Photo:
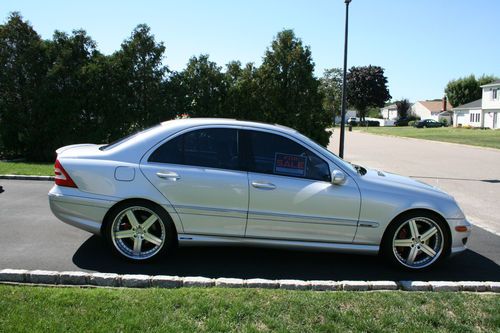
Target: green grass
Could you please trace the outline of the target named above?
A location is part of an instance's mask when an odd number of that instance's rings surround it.
[[[223,332],[232,331],[255,332],[413,332],[498,332],[500,328],[500,296],[492,294],[451,293],[365,292],[322,292],[246,289],[199,288],[163,289],[90,289],[0,285],[0,332],[110,332],[133,331],[156,332]]]
[[[373,127],[361,128],[354,128],[368,133],[406,137],[456,143],[500,149],[500,130],[493,130],[465,129],[449,127],[443,128],[425,128],[401,127]]]
[[[13,162],[8,162],[0,161],[0,174],[25,175],[30,175],[53,176],[54,174],[54,163],[35,163]]]

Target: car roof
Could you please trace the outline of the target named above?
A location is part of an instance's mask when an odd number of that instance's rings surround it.
[[[283,131],[295,133],[299,133],[296,130],[282,125],[276,124],[270,124],[262,122],[240,120],[224,118],[185,118],[179,119],[169,120],[161,123],[162,126],[171,127],[182,127],[187,128],[195,126],[206,125],[222,125],[241,126],[256,127],[263,128],[272,129],[276,130],[276,126]]]

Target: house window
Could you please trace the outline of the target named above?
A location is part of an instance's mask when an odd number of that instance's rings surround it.
[[[494,88],[496,89],[492,89],[492,99],[494,100],[498,99],[498,89]]]
[[[476,113],[476,120],[474,121],[479,122],[480,120],[480,114],[478,113]]]
[[[470,122],[474,122],[474,114],[472,113],[470,113]]]

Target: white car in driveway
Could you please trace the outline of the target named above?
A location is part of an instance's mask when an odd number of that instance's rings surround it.
[[[434,187],[405,177],[351,165],[293,129],[275,125],[224,119],[204,119],[199,118],[168,121],[109,145],[80,144],[63,147],[57,150],[55,185],[48,194],[51,210],[62,221],[95,234],[103,235],[117,254],[132,261],[142,261],[162,256],[176,245],[241,245],[312,249],[371,254],[381,253],[390,261],[402,267],[415,270],[429,267],[447,256],[464,250],[471,227],[453,197]]]

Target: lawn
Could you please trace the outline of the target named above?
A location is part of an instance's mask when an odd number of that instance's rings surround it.
[[[6,174],[17,175],[30,175],[53,176],[54,174],[54,163],[35,163],[13,162],[8,162],[0,161],[0,174],[2,175]]]
[[[441,128],[425,128],[403,127],[360,127],[354,129],[359,130],[364,132],[376,134],[397,136],[448,142],[500,149],[500,130],[490,130],[466,129],[449,127]]]
[[[232,331],[255,332],[359,332],[470,332],[475,331],[498,332],[500,325],[500,296],[492,294],[454,293],[378,292],[322,292],[249,289],[195,288],[167,289],[97,289],[0,285],[0,330],[7,332],[110,332],[133,331],[156,332],[223,332]]]

